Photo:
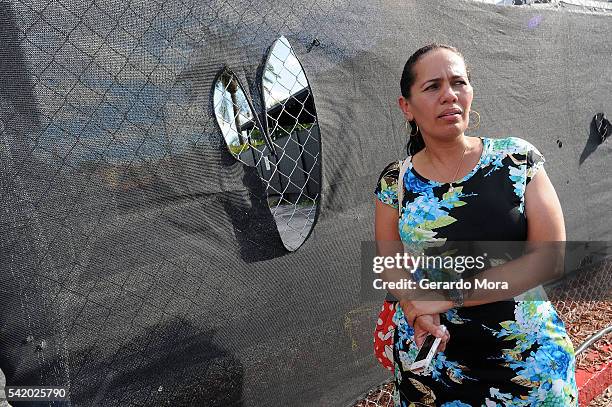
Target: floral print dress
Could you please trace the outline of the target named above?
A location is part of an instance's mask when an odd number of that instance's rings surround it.
[[[401,308],[396,305],[393,320],[397,326],[393,338],[393,358],[395,382],[394,403],[401,407],[424,406],[458,407],[537,406],[578,406],[578,395],[575,379],[575,352],[562,321],[540,286],[514,299],[471,307],[454,308],[441,315],[442,324],[447,326],[451,338],[444,352],[438,352],[425,372],[417,375],[408,370],[418,351],[413,339],[414,331],[407,323]],[[541,153],[529,142],[517,137],[498,139],[481,137],[483,152],[477,165],[450,190],[449,185],[429,180],[417,173],[410,160],[403,181],[404,193],[399,228],[401,240],[410,244],[443,240],[518,241],[527,238],[527,221],[524,208],[525,187],[545,161]],[[388,164],[381,174],[375,192],[378,199],[398,210],[398,189],[399,162]]]

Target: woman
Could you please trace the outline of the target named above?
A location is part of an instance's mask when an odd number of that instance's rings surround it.
[[[436,240],[525,241],[532,242],[565,241],[564,221],[558,197],[543,167],[544,158],[535,147],[523,139],[512,137],[501,139],[467,137],[464,133],[468,127],[473,91],[463,57],[454,47],[432,44],[418,50],[408,59],[402,75],[399,105],[411,127],[408,160],[402,182],[398,183],[400,167],[397,162],[389,164],[382,172],[376,191],[375,233],[377,242],[401,240],[405,243]],[[574,350],[562,323],[550,301],[527,301],[522,298],[502,302],[492,299],[421,301],[403,298],[395,309],[393,320],[397,326],[393,335],[393,362],[395,374],[394,401],[398,406],[577,406]],[[425,336],[430,333],[442,338],[442,344],[425,374],[413,374],[409,368]],[[398,188],[404,188],[402,202],[398,202]],[[397,212],[401,203],[401,217]]]

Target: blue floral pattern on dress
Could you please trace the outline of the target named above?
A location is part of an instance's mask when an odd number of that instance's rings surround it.
[[[542,394],[554,393],[551,397],[562,406],[571,405],[577,398],[575,378],[573,373],[575,362],[574,348],[565,331],[563,324],[551,303],[547,301],[518,301],[515,306],[515,320],[503,321],[498,324],[503,328],[498,331],[491,330],[497,337],[505,341],[515,341],[515,348],[506,349],[498,358],[517,373],[513,381],[520,384],[524,384],[532,388],[527,399],[513,399],[511,406],[530,406],[532,402],[540,401]],[[524,357],[527,350],[532,349],[535,344],[537,351],[531,351]]]

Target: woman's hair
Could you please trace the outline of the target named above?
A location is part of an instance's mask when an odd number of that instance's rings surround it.
[[[402,96],[407,99],[410,98],[410,90],[416,78],[416,74],[414,72],[414,66],[420,59],[424,55],[433,50],[440,49],[447,49],[455,53],[464,59],[463,55],[454,47],[447,45],[435,43],[431,43],[419,49],[410,56],[404,67],[400,81],[400,87]],[[412,156],[425,147],[425,144],[419,128],[415,136],[411,135],[407,144],[407,153]],[[414,130],[417,126],[415,119],[409,122],[414,133]],[[470,74],[466,67],[468,79],[470,81]]]

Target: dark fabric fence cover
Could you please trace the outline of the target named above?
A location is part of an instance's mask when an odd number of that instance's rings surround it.
[[[591,136],[591,119],[598,111],[612,116],[612,17],[608,14],[574,12],[550,6],[503,7],[468,1],[189,1],[26,0],[0,2],[0,366],[9,385],[69,385],[72,406],[187,406],[345,406],[390,375],[376,364],[372,352],[372,333],[380,301],[360,301],[360,242],[373,240],[374,187],[383,166],[405,154],[406,133],[396,101],[403,62],[420,46],[433,41],[452,44],[462,50],[471,69],[475,91],[474,107],[483,120],[473,135],[523,137],[537,146],[547,159],[545,167],[558,191],[566,218],[568,240],[610,240],[611,141],[598,145]],[[260,76],[266,50],[279,35],[285,35],[302,63],[314,95],[320,125],[323,181],[320,216],[312,234],[299,250],[289,253],[283,247],[255,168],[240,164],[230,155],[215,121],[211,98],[214,77],[225,64],[237,74],[260,109]]]

